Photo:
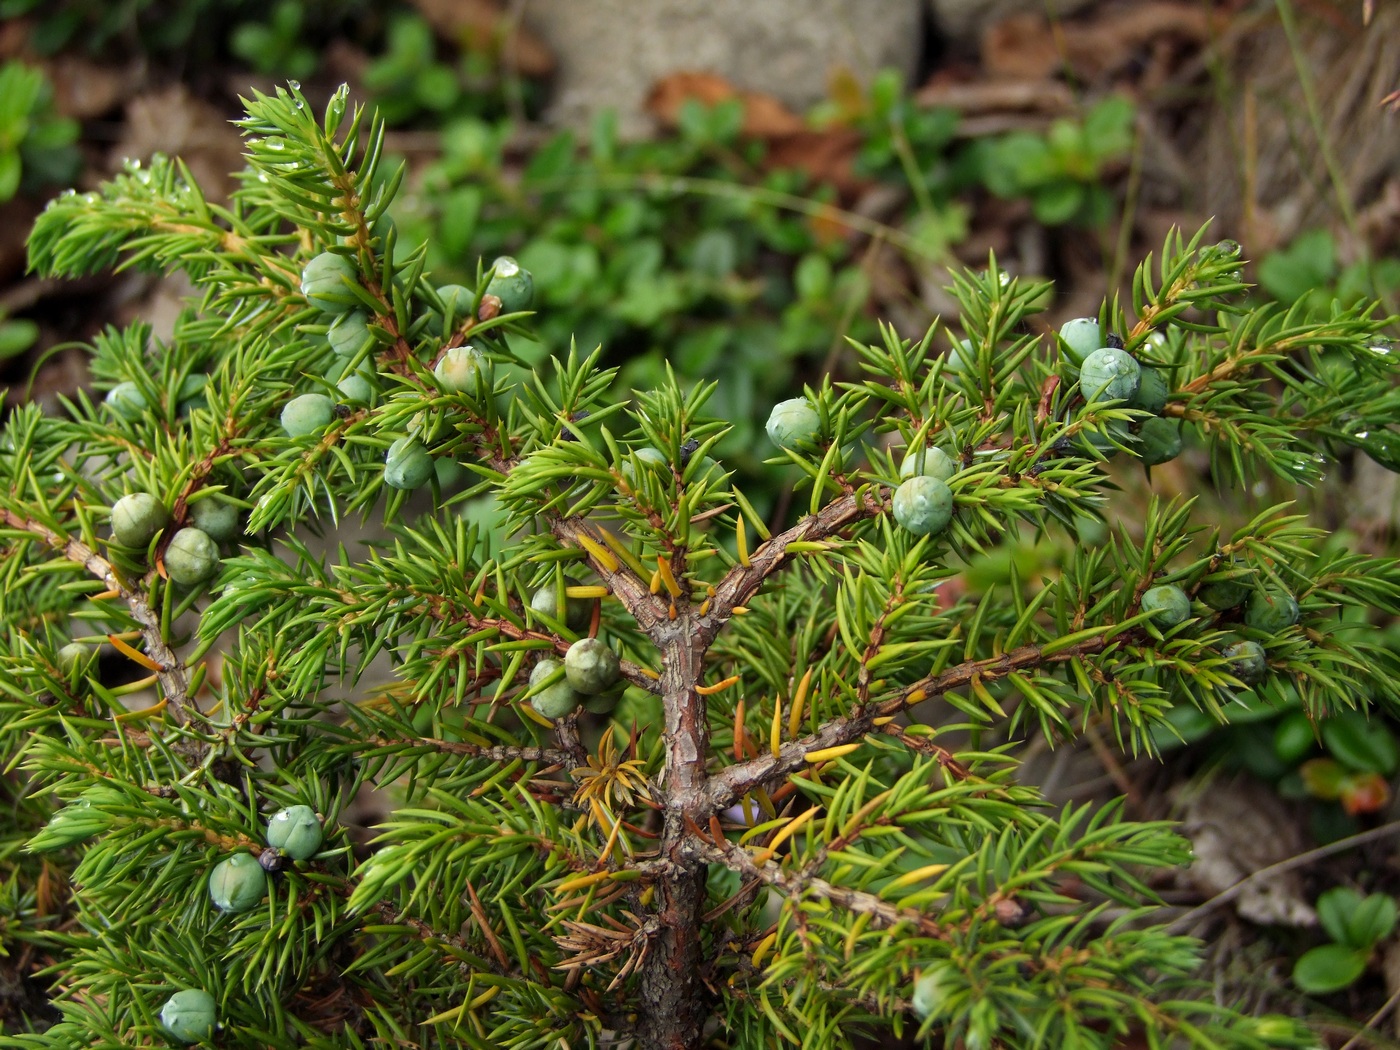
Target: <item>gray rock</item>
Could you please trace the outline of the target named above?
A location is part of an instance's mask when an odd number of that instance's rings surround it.
[[[1087,6],[1092,0],[927,0],[928,11],[939,34],[955,46],[976,48],[986,28],[1008,17],[1021,14],[1040,14],[1055,17],[1067,17]]]
[[[836,69],[847,68],[866,84],[881,67],[896,67],[908,81],[917,67],[922,40],[921,0],[708,0],[525,0],[523,21],[553,49],[559,62],[549,120],[582,127],[602,108],[616,109],[623,135],[646,134],[652,125],[642,106],[653,83],[671,73],[700,71],[719,74],[739,88],[772,94],[800,113],[826,96],[829,78]]]

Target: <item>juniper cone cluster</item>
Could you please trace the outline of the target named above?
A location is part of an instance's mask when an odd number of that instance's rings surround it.
[[[1315,1043],[1293,1019],[1239,1015],[1195,981],[1199,946],[1162,926],[1147,879],[1189,856],[1172,826],[1126,820],[1119,806],[1048,808],[1001,744],[1042,733],[1058,746],[1089,728],[1141,753],[1176,704],[1227,718],[1249,688],[1267,702],[1298,695],[1311,713],[1395,701],[1400,674],[1373,626],[1400,610],[1400,567],[1352,551],[1287,507],[1246,502],[1258,480],[1299,496],[1341,454],[1387,458],[1396,364],[1372,309],[1334,310],[1326,319],[1246,303],[1238,245],[1175,236],[1138,270],[1131,296],[1057,336],[1033,312],[1049,290],[989,268],[954,278],[961,313],[922,338],[856,347],[849,375],[809,388],[774,421],[772,454],[797,494],[789,520],[769,522],[724,469],[725,420],[705,416],[708,386],[619,392],[614,372],[567,348],[533,371],[513,351],[531,331],[519,272],[483,265],[474,284],[438,288],[386,214],[404,173],[384,162],[382,124],[336,95],[322,115],[294,87],[246,103],[247,170],[229,207],[208,203],[179,161],[158,157],[46,210],[29,241],[33,269],[57,277],[120,265],[188,274],[200,291],[166,342],[142,325],[104,332],[91,347],[94,387],[57,414],[15,407],[0,438],[0,541],[3,545],[0,747],[9,776],[0,923],[8,960],[42,960],[32,1011],[0,1038],[7,1048],[125,1047],[213,1037],[221,1047],[493,1046],[838,1047],[884,1033],[967,1047],[1112,1047],[1136,1029],[1152,1044],[1251,1048]],[[1179,498],[1132,505],[1118,486],[1152,420],[1168,422],[1236,505],[1237,521]],[[987,550],[1050,535],[1074,550],[1055,576],[945,588]],[[316,555],[307,541],[358,515],[390,528],[389,540]],[[391,811],[362,835],[341,817],[370,788]],[[238,536],[215,535],[195,510],[210,500],[238,510]],[[201,568],[180,583],[171,547],[193,527],[212,543],[179,546]],[[336,385],[351,371],[374,389],[347,400]],[[916,482],[923,496],[905,517],[897,494]],[[1148,368],[1166,387],[1137,405]]]

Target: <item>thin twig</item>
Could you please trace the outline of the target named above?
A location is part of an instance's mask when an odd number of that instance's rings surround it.
[[[1400,833],[1400,820],[1313,849],[1255,871],[1210,899],[1171,922],[1164,930],[1169,933],[1184,931],[1203,916],[1232,901],[1251,885],[1260,880],[1288,872],[1316,861],[1361,845]]]
[[[1350,1037],[1340,1050],[1353,1050],[1361,1045],[1362,1038],[1367,1032],[1375,1031],[1375,1026],[1383,1020],[1394,1008],[1400,1001],[1400,988],[1397,988],[1386,1001],[1364,1024],[1360,1030]]]
[[[0,519],[9,525],[38,537],[69,560],[82,566],[123,599],[142,633],[148,657],[158,665],[156,673],[169,709],[180,725],[187,725],[190,719],[188,684],[183,664],[163,638],[159,619],[142,596],[131,589],[117,574],[110,563],[81,542],[64,536],[42,524],[9,511],[0,511]]]

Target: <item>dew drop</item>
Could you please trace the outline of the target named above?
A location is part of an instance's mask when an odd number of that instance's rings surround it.
[[[299,91],[301,87],[299,80],[292,79],[287,82],[291,90],[295,91]]]
[[[1354,437],[1363,440],[1369,437],[1369,432],[1364,430],[1355,433]]]

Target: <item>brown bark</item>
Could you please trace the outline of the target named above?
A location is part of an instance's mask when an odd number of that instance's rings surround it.
[[[664,824],[660,857],[671,865],[667,874],[655,883],[657,931],[639,969],[643,1006],[638,1032],[643,1046],[656,1050],[690,1050],[700,1044],[705,1016],[704,989],[700,976],[701,916],[705,901],[706,864],[687,828],[687,820],[707,819],[709,810],[706,764],[710,748],[704,697],[695,691],[710,636],[698,629],[688,602],[682,604],[676,619],[659,631],[663,658],[662,681],[666,756]]]

